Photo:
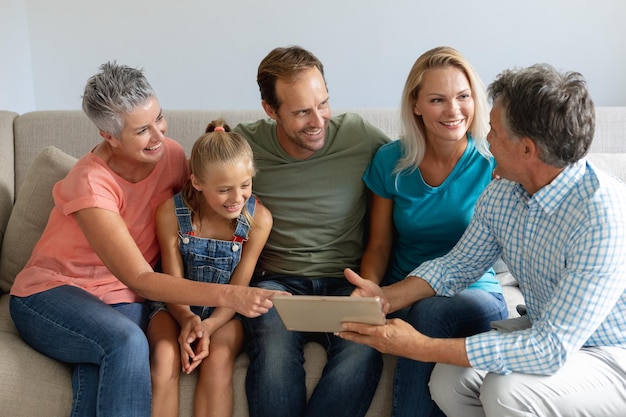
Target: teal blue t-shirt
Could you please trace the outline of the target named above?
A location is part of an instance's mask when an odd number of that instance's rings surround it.
[[[397,140],[384,145],[378,150],[363,176],[363,180],[370,190],[381,197],[393,200],[393,221],[395,228],[395,238],[389,266],[382,284],[387,285],[402,280],[414,269],[425,261],[444,255],[455,245],[467,227],[474,212],[474,206],[479,196],[492,179],[492,172],[495,167],[495,160],[491,158],[487,159],[476,150],[473,139],[469,138],[465,151],[450,174],[440,186],[433,187],[425,183],[418,168],[412,172],[393,173],[397,162],[402,156],[403,151],[402,142]],[[501,288],[495,277],[495,272],[491,268],[482,278],[470,287],[483,289],[492,292],[502,292]]]

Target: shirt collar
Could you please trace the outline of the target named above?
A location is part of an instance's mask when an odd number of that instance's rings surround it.
[[[539,190],[532,196],[525,190],[521,184],[517,183],[513,191],[520,201],[526,204],[537,204],[548,214],[554,211],[564,200],[570,192],[584,175],[586,168],[586,159],[584,158],[568,166],[551,182]]]

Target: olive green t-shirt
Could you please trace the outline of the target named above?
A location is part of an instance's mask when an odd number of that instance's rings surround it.
[[[248,140],[254,152],[257,174],[253,181],[253,193],[270,209],[274,221],[271,233],[257,265],[257,272],[306,277],[343,277],[344,268],[349,267],[357,270],[366,243],[365,231],[368,202],[366,188],[361,177],[377,149],[390,139],[381,131],[356,114],[348,113],[331,117],[324,147],[305,160],[294,159],[283,150],[277,139],[275,121],[268,119],[239,125],[234,129]]]

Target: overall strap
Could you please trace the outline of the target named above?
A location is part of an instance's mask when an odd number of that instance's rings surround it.
[[[235,230],[233,234],[233,242],[242,242],[247,240],[250,228],[250,225],[243,213],[238,216],[237,220],[237,224]],[[250,216],[253,217],[255,211],[257,200],[255,196],[251,195],[246,204],[246,209]]]
[[[181,234],[188,234],[193,235],[194,232],[193,227],[191,215],[191,211],[186,205],[183,200],[181,193],[177,193],[174,197],[175,208],[175,212],[178,222],[179,226],[179,230]]]

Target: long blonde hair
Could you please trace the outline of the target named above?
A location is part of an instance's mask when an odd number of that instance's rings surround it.
[[[404,147],[403,155],[396,165],[393,173],[397,173],[407,170],[411,172],[417,169],[424,156],[426,144],[426,130],[422,118],[414,114],[414,105],[420,91],[424,74],[431,69],[454,67],[462,71],[468,78],[474,102],[474,117],[469,132],[474,140],[476,148],[480,153],[487,158],[491,157],[486,137],[489,131],[489,106],[485,86],[471,65],[458,51],[450,47],[442,46],[431,49],[420,56],[415,62],[410,71],[403,90],[401,101],[401,115],[402,133],[400,139]]]
[[[207,176],[207,167],[212,164],[235,163],[242,160],[249,161],[252,178],[256,173],[253,156],[253,152],[248,142],[240,135],[231,131],[230,127],[220,118],[209,123],[204,134],[196,140],[192,148],[190,159],[190,170],[194,177],[201,181]],[[184,201],[199,221],[202,219],[202,208],[205,203],[200,191],[196,190],[189,179],[184,185],[181,192]],[[250,225],[252,225],[252,217],[244,205],[242,213]]]

